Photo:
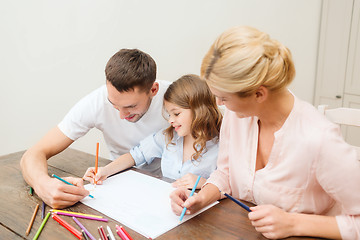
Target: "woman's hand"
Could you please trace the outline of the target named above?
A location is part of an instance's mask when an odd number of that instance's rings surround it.
[[[93,167],[89,167],[91,168],[88,168],[83,177],[83,180],[86,180],[93,184],[102,184],[103,181],[106,180],[108,175],[105,170],[104,167],[99,167],[96,175],[95,172],[95,168]]]
[[[199,177],[193,174],[189,173],[172,183],[172,186],[176,188],[184,187],[190,189],[192,189],[195,184],[195,183],[197,179]],[[201,178],[198,184],[196,189],[200,189],[206,181],[206,179],[201,177]]]
[[[293,218],[294,214],[286,212],[279,208],[272,205],[258,205],[260,206],[250,207],[251,211],[248,216],[252,224],[258,232],[262,233],[266,238],[272,239],[285,238],[289,236],[294,236],[295,222]]]

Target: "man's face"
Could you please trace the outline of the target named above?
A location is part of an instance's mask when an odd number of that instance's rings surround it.
[[[154,83],[152,89],[147,92],[140,91],[138,87],[134,87],[136,88],[127,92],[119,92],[111,83],[107,81],[108,100],[113,106],[113,107],[119,111],[120,118],[134,123],[141,119],[141,118],[147,111],[151,103],[152,97],[156,95],[158,88],[157,83]],[[154,85],[157,87],[154,91]]]

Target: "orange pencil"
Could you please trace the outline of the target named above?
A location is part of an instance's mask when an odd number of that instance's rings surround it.
[[[26,231],[26,236],[30,235],[29,234],[34,221],[38,210],[39,208],[39,204],[37,204],[34,211],[30,222],[28,227]]]
[[[96,151],[95,166],[95,177],[98,171],[98,159],[99,147],[99,143],[97,143],[96,147]],[[96,181],[94,181],[95,183],[96,185]]]

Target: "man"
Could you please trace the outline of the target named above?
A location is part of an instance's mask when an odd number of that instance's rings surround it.
[[[57,126],[49,131],[39,142],[25,152],[21,160],[21,168],[25,181],[32,186],[38,195],[48,205],[55,208],[63,208],[74,204],[89,194],[83,187],[83,181],[79,178],[69,177],[65,179],[76,186],[67,185],[56,179],[49,177],[47,160],[65,149],[76,140],[84,135],[91,129],[95,127],[102,131],[110,153],[110,159],[113,160],[125,153],[147,136],[167,126],[167,122],[163,119],[162,114],[163,95],[170,83],[165,81],[156,81],[156,63],[149,55],[136,49],[122,49],[109,59],[105,70],[106,76],[106,84],[92,92],[77,103]]]

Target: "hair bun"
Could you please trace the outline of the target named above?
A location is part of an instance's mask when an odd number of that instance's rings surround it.
[[[273,40],[269,39],[269,40],[263,43],[264,52],[263,53],[264,56],[272,60],[278,56],[279,54],[280,48],[280,44],[275,40]]]

